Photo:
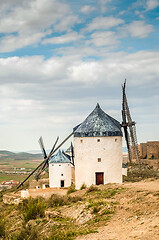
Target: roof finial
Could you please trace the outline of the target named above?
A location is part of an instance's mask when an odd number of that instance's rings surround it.
[[[98,104],[97,102],[96,108],[100,108],[99,102]]]

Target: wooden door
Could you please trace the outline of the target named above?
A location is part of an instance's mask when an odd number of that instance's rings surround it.
[[[97,173],[96,171],[96,185],[104,184],[104,173],[102,172]]]

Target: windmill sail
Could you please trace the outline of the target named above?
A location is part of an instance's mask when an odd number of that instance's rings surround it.
[[[37,170],[43,166],[46,161],[49,161],[49,159],[62,145],[72,136],[74,132],[73,132],[67,136],[55,149],[51,152],[50,153],[44,161],[37,166],[38,167],[34,169],[27,177],[28,178],[23,179],[25,180],[21,182],[20,185],[19,184],[17,188],[19,188],[33,175]]]
[[[140,165],[140,159],[138,147],[137,140],[136,129],[135,124],[137,124],[133,121],[132,120],[128,104],[125,90],[126,86],[126,79],[122,87],[123,93],[122,110],[122,123],[121,125],[124,129],[124,133],[127,146],[129,159],[130,163],[132,163],[131,147],[131,143],[132,145],[133,151],[136,158],[138,164]],[[128,130],[129,128],[129,132]]]
[[[44,170],[47,169],[49,165],[49,159],[47,159],[46,151],[45,150],[42,137],[40,137],[39,142],[41,148],[44,155],[44,161],[46,158],[46,161],[44,163],[39,169],[36,174],[36,179],[37,181],[40,177],[41,173],[42,175],[42,172],[46,171]],[[53,152],[55,148],[59,138],[58,136],[54,144],[52,149],[51,150],[49,155]]]

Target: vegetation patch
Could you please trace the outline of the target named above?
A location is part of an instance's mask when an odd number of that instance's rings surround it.
[[[85,183],[84,182],[80,188],[80,190],[86,189],[86,187],[87,187]]]
[[[92,185],[87,189],[86,193],[94,192],[99,191],[97,192],[101,191],[99,188],[93,185]]]
[[[75,203],[79,201],[82,201],[82,198],[79,196],[72,196],[74,197],[68,196],[61,196],[54,194],[46,201],[48,207],[55,208],[53,207],[58,207],[71,204],[71,203]]]
[[[15,240],[36,240],[40,239],[37,228],[35,226],[29,225],[23,225],[23,226],[20,231],[16,234],[10,235],[12,236],[8,239]]]
[[[45,215],[45,209],[46,207],[45,202],[43,198],[38,198],[34,199],[30,197],[31,198],[27,199],[23,200],[23,201],[20,205],[20,212],[21,210],[25,221],[26,222],[27,222],[32,219],[35,219],[40,217],[44,217]]]
[[[72,193],[76,191],[75,186],[75,184],[71,184],[71,185],[68,189],[67,194],[68,194]]]
[[[1,216],[0,219],[0,237],[3,238],[5,237],[5,223],[4,216]]]
[[[90,233],[94,233],[98,231],[96,229],[92,229],[89,227],[84,226],[80,227],[77,225],[72,224],[68,224],[66,225],[54,225],[51,230],[51,234],[49,238],[46,239],[49,240],[72,240],[76,238],[77,236],[81,235],[85,235]]]
[[[124,176],[124,181],[131,182],[137,182],[145,179],[152,178],[154,181],[154,179],[158,179],[159,177],[159,171],[148,165],[144,164],[143,163],[139,169],[139,166],[135,164],[133,164],[128,167],[128,172],[127,176]]]

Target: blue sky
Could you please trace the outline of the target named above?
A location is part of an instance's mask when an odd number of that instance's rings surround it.
[[[139,0],[135,1],[117,0],[65,0],[61,1],[55,0],[0,0],[0,98],[1,102],[0,119],[0,130],[2,137],[0,141],[0,149],[6,149],[16,151],[38,149],[38,139],[42,134],[48,148],[54,143],[57,135],[62,139],[70,133],[73,127],[83,121],[94,108],[98,101],[103,110],[121,122],[121,85],[127,77],[127,95],[133,119],[137,122],[137,130],[139,143],[151,140],[158,140],[159,125],[158,121],[159,117],[158,103],[159,99],[159,44],[159,0]]]

